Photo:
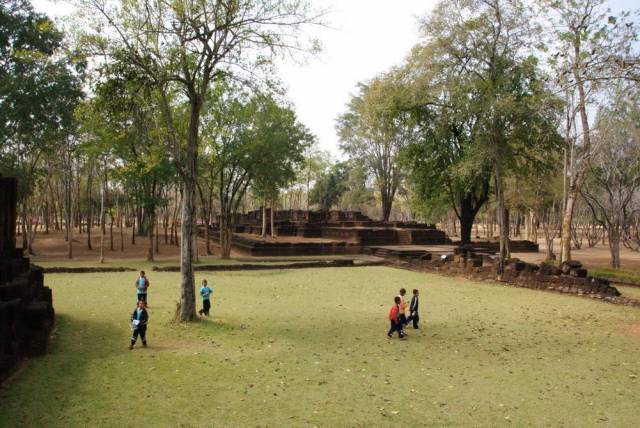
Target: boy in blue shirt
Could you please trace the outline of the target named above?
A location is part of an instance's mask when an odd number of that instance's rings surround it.
[[[137,290],[137,294],[138,302],[143,301],[147,302],[147,290],[150,284],[146,276],[144,271],[141,271],[139,277],[134,284]]]
[[[209,311],[211,306],[210,301],[210,297],[213,291],[208,285],[207,281],[205,278],[202,282],[202,286],[200,290],[200,293],[202,297],[203,303],[203,309],[200,310],[199,313],[201,315],[209,316]]]
[[[136,309],[132,312],[131,321],[132,334],[131,341],[129,346],[129,350],[133,349],[139,335],[142,341],[143,348],[147,346],[146,336],[146,332],[148,319],[148,313],[146,309],[146,302],[142,300],[138,302]]]

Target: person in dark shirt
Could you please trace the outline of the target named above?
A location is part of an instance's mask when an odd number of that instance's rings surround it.
[[[413,296],[410,302],[409,311],[410,316],[406,319],[408,324],[412,320],[414,330],[415,329],[419,329],[419,315],[418,311],[419,307],[419,292],[416,288],[413,291]]]
[[[138,302],[138,303],[131,316],[131,322],[132,334],[131,341],[129,346],[129,350],[133,349],[134,346],[139,335],[141,339],[143,347],[147,347],[146,335],[147,325],[149,317],[146,308],[146,302],[142,300]]]

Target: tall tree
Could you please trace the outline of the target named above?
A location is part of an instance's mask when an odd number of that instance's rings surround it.
[[[638,90],[626,85],[617,89],[613,105],[600,109],[596,123],[593,138],[597,147],[589,163],[589,170],[581,190],[582,195],[590,209],[596,222],[607,231],[612,268],[620,268],[620,244],[624,231],[628,229],[635,213],[640,207],[635,205],[640,194],[640,112]],[[600,144],[597,140],[604,140]]]
[[[326,173],[319,178],[312,189],[310,195],[310,203],[319,206],[322,211],[328,211],[339,202],[343,195],[348,191],[347,185],[347,181],[351,167],[345,162],[338,162],[331,166]]]
[[[83,69],[83,64],[75,61],[65,50],[63,35],[49,18],[35,12],[28,0],[8,0],[0,3],[0,124],[0,172],[20,177],[18,200],[23,236],[23,247],[31,253],[34,234],[31,230],[33,217],[40,212],[46,190],[49,169],[44,160],[53,158],[57,148],[65,142],[75,125],[73,112],[82,95],[79,74]]]
[[[563,212],[561,240],[561,261],[571,260],[571,232],[573,220],[574,208],[589,166],[589,161],[595,149],[591,134],[592,123],[589,118],[589,112],[597,102],[599,90],[603,82],[620,79],[637,79],[640,71],[636,44],[638,37],[637,23],[631,20],[631,15],[624,13],[618,17],[612,16],[605,0],[540,0],[551,30],[546,32],[551,38],[548,43],[553,50],[549,61],[554,70],[559,88],[565,94],[568,107],[566,123],[564,130],[568,157],[566,169],[566,193]]]
[[[411,171],[409,175],[414,190],[413,201],[425,215],[435,214],[445,207],[453,209],[460,223],[461,244],[470,243],[472,227],[477,214],[489,198],[491,175],[490,157],[477,156],[481,143],[478,129],[481,112],[476,103],[474,82],[475,76],[471,76],[462,69],[448,67],[445,51],[437,50],[437,43],[415,46],[405,66],[405,71],[411,78],[410,85],[414,88],[411,113],[416,129],[415,136],[407,146],[403,154],[403,160]]]
[[[111,30],[103,33],[112,38],[111,45],[125,51],[129,60],[149,81],[159,93],[161,107],[167,132],[166,141],[177,169],[182,185],[181,295],[178,319],[186,322],[195,318],[195,291],[193,261],[196,249],[194,245],[196,211],[197,163],[200,141],[200,125],[205,102],[218,75],[242,74],[244,70],[254,70],[272,54],[298,48],[296,31],[301,25],[315,21],[306,1],[270,0],[217,0],[161,2],[146,0],[134,2],[124,1],[117,5],[99,0],[87,0],[90,15],[96,11],[104,17],[104,24]],[[188,106],[186,142],[179,138],[175,110],[177,97],[183,97]]]
[[[557,108],[555,101],[549,94],[538,74],[537,62],[528,49],[533,40],[535,29],[530,25],[531,19],[523,2],[500,0],[454,0],[440,3],[424,25],[425,35],[431,39],[436,57],[443,58],[443,65],[451,70],[458,70],[468,76],[470,101],[474,106],[474,113],[478,118],[473,131],[478,142],[476,154],[481,159],[490,159],[493,172],[493,180],[500,237],[500,248],[498,260],[498,273],[503,271],[505,259],[509,257],[509,227],[506,210],[504,181],[509,168],[513,166],[518,158],[524,158],[530,150],[555,142],[554,121]]]
[[[407,86],[402,84],[401,75],[395,71],[374,79],[370,82],[359,84],[359,94],[353,97],[348,106],[348,111],[338,118],[337,127],[341,143],[340,148],[352,158],[362,162],[374,178],[376,187],[380,194],[383,221],[389,220],[394,199],[403,178],[402,170],[399,161],[401,151],[406,145],[413,129],[411,125],[409,112],[403,107],[408,99]]]

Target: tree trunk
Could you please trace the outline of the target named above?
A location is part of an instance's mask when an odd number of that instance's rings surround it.
[[[571,232],[573,220],[573,213],[577,194],[574,190],[576,186],[571,186],[568,193],[562,221],[561,240],[560,263],[571,260]]]
[[[502,172],[500,159],[496,159],[495,164],[495,188],[497,207],[497,213],[500,238],[497,271],[498,275],[502,275],[506,259],[509,257],[509,245],[508,241],[509,237],[509,225],[507,217],[502,183]]]
[[[124,252],[124,230],[125,226],[124,222],[124,218],[121,214],[120,217],[119,223],[120,229],[120,251],[123,252]]]
[[[229,259],[231,250],[232,240],[232,231],[230,225],[228,225],[226,220],[221,220],[220,233],[221,259]]]
[[[166,207],[165,212],[163,218],[164,241],[164,244],[167,245],[169,244],[168,236],[169,220],[169,211]]]
[[[114,238],[113,232],[115,217],[113,210],[113,206],[110,212],[110,251],[114,251],[114,241],[113,236]]]
[[[535,210],[531,210],[529,214],[529,234],[528,239],[534,243],[538,243],[538,220],[537,215]]]
[[[190,112],[186,151],[183,164],[183,194],[181,236],[181,293],[179,317],[180,322],[190,321],[196,318],[195,283],[193,262],[197,255],[197,249],[194,244],[196,212],[197,159],[199,122],[202,99],[195,95],[190,93]]]
[[[100,233],[101,231],[100,238],[100,254],[99,261],[101,264],[104,263],[104,244],[105,230],[104,226],[105,220],[104,215],[105,209],[104,211],[105,199],[105,190],[104,186],[101,186],[100,199]]]
[[[272,201],[270,205],[271,205],[270,210],[270,227],[271,237],[274,238],[277,236],[277,232],[275,228],[275,217],[274,202]]]
[[[261,236],[262,238],[266,238],[267,230],[267,221],[266,204],[266,200],[267,199],[263,200],[262,213],[262,225]]]
[[[393,202],[388,194],[383,189],[381,197],[382,201],[382,221],[384,222],[388,222],[390,217],[392,206],[392,202]]]
[[[153,223],[151,223],[147,228],[148,240],[148,246],[147,261],[152,262],[154,261],[154,239],[153,241],[154,236],[153,229],[154,231]],[[152,221],[152,219],[148,219],[148,221]]]
[[[50,212],[49,205],[48,201],[46,201],[44,209],[43,214],[45,225],[44,223],[45,229],[45,234],[47,235],[49,234],[50,218]]]
[[[159,223],[160,219],[157,215],[155,218],[155,253],[158,254],[160,253],[159,232]]]
[[[93,182],[92,180],[93,176],[92,171],[91,167],[87,179],[87,202],[88,206],[87,215],[87,240],[86,242],[88,250],[93,250],[92,245],[91,239],[92,217],[92,186]]]
[[[131,244],[134,245],[136,244],[136,228],[137,218],[134,211],[132,216],[131,227]]]
[[[610,230],[614,228],[610,228],[609,233],[609,246],[611,258],[611,267],[618,270],[621,266],[620,257],[620,234],[618,231]]]
[[[67,182],[65,183],[66,197],[66,222],[65,220],[67,231],[67,257],[72,260],[73,254],[72,248],[73,234],[73,223],[72,225],[73,218],[72,207],[73,209],[72,198],[72,194],[71,183],[72,177],[71,162],[70,158],[71,156],[69,151],[68,156],[69,159],[67,164],[68,168],[68,173]]]
[[[471,243],[472,239],[472,230],[475,218],[479,207],[473,207],[473,195],[467,192],[460,202],[460,209],[458,218],[460,222],[460,232],[461,244],[463,245]]]

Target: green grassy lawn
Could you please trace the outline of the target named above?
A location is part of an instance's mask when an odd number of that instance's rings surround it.
[[[615,280],[619,280],[632,282],[640,284],[640,273],[639,271],[608,268],[599,268],[595,269],[589,269],[589,274],[593,276],[609,278]]]
[[[34,359],[0,391],[0,426],[253,426],[553,426],[576,427],[603,426],[637,426],[640,389],[640,310],[575,297],[449,278],[381,267],[244,272],[198,273],[197,280],[207,277],[215,288],[211,319],[185,326],[170,324],[178,294],[178,273],[151,273],[149,348],[128,350],[129,320],[135,298],[132,273],[46,275],[46,282],[53,290],[58,325],[50,355]],[[386,340],[387,313],[394,294],[401,287],[421,289],[422,330],[410,332],[408,340]]]
[[[640,300],[640,287],[634,286],[627,286],[615,284],[611,284],[614,286],[621,292],[623,296]]]

